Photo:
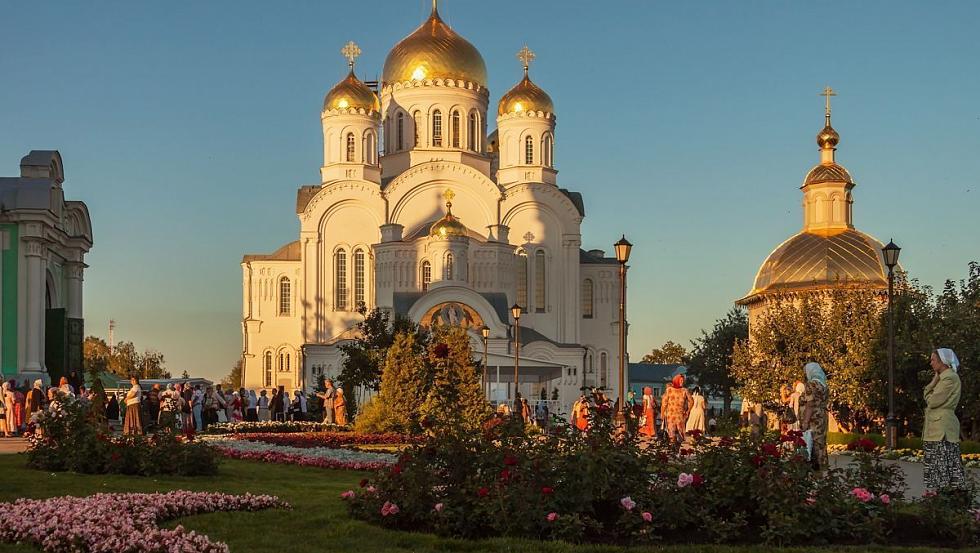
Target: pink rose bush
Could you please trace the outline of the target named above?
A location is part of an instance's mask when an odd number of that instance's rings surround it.
[[[31,543],[48,552],[73,552],[84,551],[94,553],[142,552],[163,553],[187,551],[198,553],[225,553],[229,551],[226,544],[211,541],[207,536],[182,528],[166,529],[156,526],[161,522],[191,515],[223,511],[253,511],[274,508],[290,508],[287,504],[273,496],[244,494],[240,496],[206,492],[173,491],[166,493],[152,493],[97,494],[87,497],[66,496],[47,499],[19,499],[12,503],[0,503],[0,541],[12,543]]]
[[[859,501],[863,503],[866,503],[874,499],[875,495],[863,488],[856,487],[849,493]]]

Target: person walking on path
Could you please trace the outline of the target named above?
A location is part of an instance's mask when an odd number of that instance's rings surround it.
[[[125,402],[126,406],[125,415],[125,419],[123,425],[123,434],[128,435],[143,435],[143,426],[141,409],[142,391],[137,378],[134,375],[130,380],[132,385],[126,396]]]
[[[154,383],[146,396],[146,400],[148,415],[147,426],[152,426],[158,423],[161,401],[160,395],[161,393],[161,389],[159,383]]]
[[[697,430],[704,434],[705,430],[706,415],[707,405],[700,386],[695,386],[692,395],[693,403],[686,425],[686,432],[690,432],[693,430]]]
[[[683,374],[677,374],[673,378],[662,398],[661,407],[661,417],[665,423],[668,439],[678,443],[683,442],[686,429],[686,423],[689,417],[694,401],[689,390],[684,386],[685,378]]]
[[[34,382],[33,387],[28,391],[25,402],[26,419],[29,423],[33,414],[44,409],[44,402],[43,381],[39,379]]]
[[[336,389],[336,393],[334,403],[334,419],[336,424],[340,426],[345,426],[347,423],[347,416],[346,401],[343,389],[338,387]]]
[[[810,446],[810,457],[812,465],[815,470],[824,470],[828,468],[827,436],[829,420],[828,409],[829,390],[826,375],[819,363],[811,362],[805,365],[804,369],[806,377],[805,390],[801,400],[801,406],[802,414],[800,422],[800,426]]]
[[[203,413],[205,398],[199,384],[194,386],[194,390],[192,393],[192,410],[196,431],[199,432],[203,431],[204,427],[204,418]]]
[[[262,422],[269,421],[270,419],[270,402],[267,394],[267,390],[262,389],[257,402],[257,412],[258,420]]]
[[[930,363],[935,375],[924,390],[923,394],[926,404],[922,437],[924,454],[924,478],[926,488],[933,491],[962,488],[966,480],[960,449],[960,424],[955,412],[961,396],[961,382],[958,374],[959,361],[952,349],[940,348],[931,353]]]
[[[325,382],[325,391],[316,395],[323,400],[323,408],[324,416],[323,423],[328,424],[336,424],[335,410],[336,394],[336,390],[331,379],[327,379]]]
[[[0,422],[4,433],[4,437],[9,437],[16,436],[17,430],[15,423],[15,415],[14,413],[15,399],[10,382],[5,381],[2,385],[2,397],[0,400],[3,404],[2,414],[3,418]]]
[[[648,386],[643,388],[641,423],[639,432],[649,437],[653,437],[656,433],[656,419],[657,401],[653,394],[653,389]]]
[[[248,390],[246,404],[245,420],[251,422],[258,422],[257,410],[258,408],[258,400],[254,390]]]

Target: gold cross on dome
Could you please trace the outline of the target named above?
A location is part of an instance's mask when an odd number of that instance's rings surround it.
[[[526,242],[526,243],[530,243],[535,239],[535,235],[529,231],[523,235],[523,237]]]
[[[825,114],[828,118],[831,113],[831,102],[830,98],[837,95],[835,91],[831,87],[827,86],[820,95],[824,96],[826,101],[825,106]]]
[[[446,189],[443,195],[446,201],[447,207],[451,207],[453,198],[455,197],[455,193],[450,189]]]
[[[361,54],[361,50],[355,42],[349,41],[341,50],[342,55],[348,60],[349,67],[353,68],[355,60]]]
[[[517,58],[522,62],[524,69],[525,73],[527,73],[530,63],[535,59],[536,55],[530,50],[526,44],[522,48],[517,54]]]

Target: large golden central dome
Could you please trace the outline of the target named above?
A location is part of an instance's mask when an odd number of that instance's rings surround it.
[[[387,84],[416,80],[447,79],[467,81],[486,86],[487,82],[487,72],[485,63],[479,51],[470,43],[450,28],[439,16],[434,8],[431,15],[419,28],[395,45],[386,58],[383,71],[383,82]]]

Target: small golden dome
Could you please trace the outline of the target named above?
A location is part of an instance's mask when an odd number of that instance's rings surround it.
[[[853,179],[847,170],[842,166],[834,162],[818,164],[809,171],[804,180],[804,185],[817,184],[831,182],[853,184]]]
[[[828,120],[828,123],[818,134],[816,138],[818,146],[822,149],[829,148],[835,148],[838,143],[839,143],[840,137],[836,130],[830,126]]]
[[[417,29],[394,46],[387,56],[383,71],[383,82],[387,84],[391,83],[416,80],[451,79],[473,82],[484,87],[487,83],[487,72],[485,63],[479,51],[470,43],[450,28],[439,16],[434,6],[430,17]]]
[[[432,224],[429,234],[432,237],[446,238],[452,236],[467,236],[467,228],[451,213],[452,199],[455,195],[451,190],[446,190],[445,195],[447,212],[444,217]]]
[[[380,112],[380,103],[375,93],[354,75],[352,70],[347,77],[332,88],[325,97],[323,105],[323,111],[334,110],[340,110],[363,109],[369,112]]]
[[[525,72],[524,78],[502,97],[498,105],[498,115],[527,112],[537,112],[554,113],[554,106],[551,98],[545,91],[533,83]]]

